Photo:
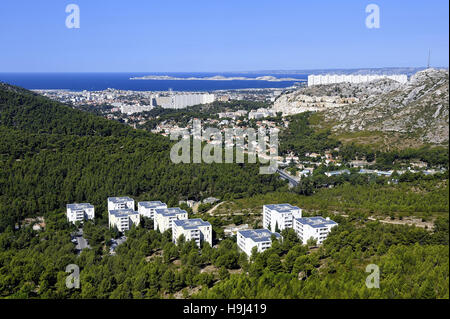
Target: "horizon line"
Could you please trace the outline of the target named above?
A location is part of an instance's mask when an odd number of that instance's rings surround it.
[[[71,73],[75,74],[92,73],[238,73],[275,72],[297,72],[301,71],[306,72],[316,71],[335,70],[359,70],[368,69],[372,70],[389,69],[427,69],[427,66],[408,66],[404,67],[398,66],[387,66],[385,67],[362,67],[340,68],[321,68],[299,69],[262,69],[258,70],[224,71],[0,71],[0,74],[15,73],[37,73],[35,74],[44,73]],[[428,68],[435,69],[448,69],[450,66],[431,66]]]

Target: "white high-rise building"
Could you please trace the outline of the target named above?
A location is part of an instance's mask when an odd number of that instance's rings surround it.
[[[162,201],[145,201],[143,202],[138,202],[138,211],[140,215],[151,219],[154,219],[154,214],[156,209],[162,209],[167,208],[167,204],[160,202]]]
[[[360,74],[352,75],[334,75],[327,74],[323,75],[308,75],[308,86],[332,84],[345,82],[352,83],[362,83],[382,79],[387,78],[399,82],[403,84],[407,83],[408,79],[407,75],[402,74],[392,75],[358,75]]]
[[[277,233],[273,233],[266,229],[258,229],[254,230],[241,230],[237,232],[237,244],[239,248],[243,251],[250,257],[252,252],[253,247],[257,247],[257,252],[262,252],[271,247],[272,243],[271,239],[273,234],[277,239],[281,239],[281,235]]]
[[[176,208],[171,208],[155,209],[154,216],[154,230],[158,230],[162,233],[172,228],[172,222],[175,220],[183,220],[188,219],[188,215],[186,211],[179,208],[180,207],[174,207]]]
[[[134,199],[133,199],[129,197],[110,197],[107,199],[108,207],[108,211],[115,210],[125,209],[129,209],[134,210],[135,208],[135,204]]]
[[[195,105],[204,104],[208,104],[214,102],[215,98],[214,94],[202,93],[197,93],[193,94],[175,94],[171,96],[161,97],[157,97],[156,100],[157,104],[164,108],[173,108],[175,109],[184,108]]]
[[[292,205],[288,204],[272,204],[268,205],[263,205],[263,227],[270,230],[271,232],[275,232],[277,229],[277,227],[280,232],[286,228],[293,228],[293,218],[302,218],[302,209]]]
[[[137,104],[135,105],[121,104],[120,109],[121,113],[125,113],[129,115],[136,113],[139,113],[149,111],[153,109],[155,107],[151,105],[143,105]]]
[[[108,214],[109,218],[109,228],[116,226],[119,231],[123,232],[130,229],[132,225],[138,226],[140,223],[140,216],[138,212],[134,211],[134,209],[120,209],[116,210],[112,209],[114,210],[109,210]]]
[[[302,241],[305,245],[310,238],[317,240],[317,244],[322,244],[328,235],[332,228],[338,225],[337,223],[331,220],[327,217],[326,219],[320,216],[315,217],[310,217],[298,218],[294,219],[294,229],[298,236]]]
[[[66,207],[66,212],[68,221],[74,223],[78,221],[82,222],[82,221],[90,219],[94,219],[95,213],[94,206],[89,203],[76,203],[72,204],[67,204]]]
[[[248,114],[248,118],[251,119],[260,119],[262,118],[275,116],[276,114],[273,110],[264,108],[262,108],[255,110],[251,110]]]
[[[194,240],[199,248],[202,241],[208,242],[212,247],[212,227],[210,223],[202,220],[203,219],[186,219],[184,220],[173,220],[172,225],[172,240],[176,245],[180,236],[184,234],[186,241]]]

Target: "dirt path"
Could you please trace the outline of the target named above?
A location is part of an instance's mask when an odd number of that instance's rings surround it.
[[[435,225],[431,222],[424,222],[419,218],[409,218],[409,217],[402,219],[404,220],[399,220],[377,219],[373,217],[368,217],[369,220],[373,220],[373,221],[377,220],[382,223],[391,224],[402,225],[406,225],[410,226],[414,225],[417,227],[426,228],[430,230],[432,230],[434,226]]]
[[[424,228],[431,231],[433,230],[434,225],[433,221],[423,222],[421,218],[408,217],[404,217],[402,220],[398,219],[391,220],[390,218],[380,219],[382,218],[376,218],[372,216],[371,216],[367,218],[372,221],[378,221],[382,223],[389,224],[414,226]],[[334,211],[333,213],[347,218],[350,215],[342,214],[338,211]]]
[[[221,202],[216,205],[207,211],[206,214],[207,214],[211,215],[219,206],[226,202],[227,201],[222,201],[224,202]]]

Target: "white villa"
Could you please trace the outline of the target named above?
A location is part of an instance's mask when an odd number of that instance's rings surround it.
[[[145,201],[143,202],[138,202],[138,211],[140,215],[151,219],[154,219],[154,214],[156,209],[162,209],[167,208],[167,204],[160,202],[162,201]]]
[[[212,247],[212,227],[210,223],[206,222],[201,219],[185,219],[183,220],[173,220],[172,225],[172,239],[175,244],[177,244],[177,241],[181,235],[184,235],[186,241],[194,240],[199,248],[202,241],[207,241]]]
[[[294,218],[302,218],[302,211],[299,207],[293,206],[289,204],[270,204],[263,206],[263,227],[271,231],[271,232],[275,232],[278,227],[279,232],[287,228],[292,228]]]
[[[107,199],[108,205],[108,211],[115,210],[125,209],[129,209],[134,210],[135,208],[135,204],[134,199],[133,199],[129,197],[110,197]]]
[[[294,219],[294,229],[298,236],[302,241],[305,245],[307,241],[312,238],[317,240],[317,244],[322,244],[328,235],[332,228],[338,225],[337,223],[331,220],[327,217],[326,219],[320,216],[316,217],[310,217],[298,218]]]
[[[172,228],[172,222],[175,220],[183,220],[188,219],[188,215],[186,211],[179,208],[180,207],[174,207],[176,208],[171,208],[155,209],[154,218],[154,230],[158,230],[162,233]]]
[[[109,210],[108,214],[109,218],[109,228],[116,226],[119,231],[123,232],[130,229],[132,225],[138,226],[140,222],[140,216],[138,212],[134,211],[134,209],[121,209],[117,210]]]
[[[272,243],[272,235],[275,235],[279,240],[281,237],[281,235],[277,233],[273,233],[266,229],[257,229],[253,230],[241,230],[237,232],[237,243],[239,248],[243,251],[250,257],[252,252],[253,247],[257,247],[257,252],[262,252],[271,247]]]
[[[67,220],[70,222],[74,223],[78,221],[82,222],[82,221],[90,219],[94,219],[95,211],[94,206],[89,203],[75,203],[71,204],[67,204],[66,207]]]

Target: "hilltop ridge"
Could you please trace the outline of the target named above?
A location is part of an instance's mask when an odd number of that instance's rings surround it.
[[[426,143],[437,144],[448,144],[449,136],[449,84],[448,71],[442,70],[428,69],[415,74],[408,83],[382,93],[373,95],[352,106],[345,106],[340,109],[331,109],[324,112],[326,121],[338,121],[333,128],[334,131],[373,131],[405,133]]]
[[[427,143],[439,145],[448,145],[449,137],[449,70],[426,69],[413,75],[407,83],[401,84],[392,80],[385,79],[358,84],[344,83],[314,86],[303,88],[281,96],[274,102],[274,110],[292,114],[307,111],[319,111],[322,119],[318,126],[329,127],[334,133],[357,132],[367,132],[398,133],[422,143]],[[314,98],[310,104],[304,104],[305,96]]]

